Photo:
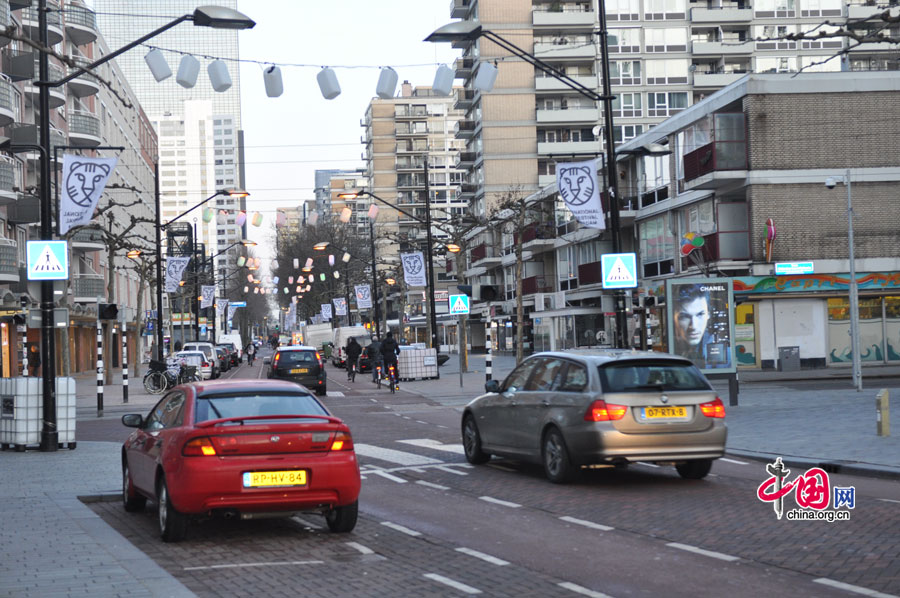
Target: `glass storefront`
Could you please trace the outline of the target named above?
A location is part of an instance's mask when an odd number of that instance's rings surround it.
[[[859,336],[860,358],[862,362],[900,362],[900,297],[859,298]],[[850,306],[848,297],[828,298],[828,364],[852,363],[853,359],[850,331]]]

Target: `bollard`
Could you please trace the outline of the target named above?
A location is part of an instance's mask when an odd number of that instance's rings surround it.
[[[129,398],[128,394],[129,392],[128,365],[127,344],[126,326],[123,320],[121,337],[122,349],[122,383],[123,387],[122,391],[123,395],[123,403],[127,405]]]
[[[104,398],[103,393],[104,389],[103,382],[103,344],[102,323],[98,318],[97,323],[97,334],[96,338],[97,346],[97,417],[102,417],[104,409]]]
[[[888,389],[882,389],[876,396],[876,430],[878,436],[890,436],[889,405],[889,393]]]

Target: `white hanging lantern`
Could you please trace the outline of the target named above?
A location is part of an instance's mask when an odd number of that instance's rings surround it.
[[[249,287],[245,285],[243,291],[245,293],[247,293],[249,291]]]
[[[335,271],[334,270],[333,275],[335,279],[339,279],[340,278],[340,274],[339,271]]]
[[[333,254],[331,255],[329,255],[328,258],[329,266],[334,266],[335,260],[335,258]]]
[[[249,283],[254,281],[254,278],[252,274],[248,274],[247,278]]]
[[[288,284],[293,284],[294,282],[294,276],[289,276],[288,280]]]
[[[352,215],[352,210],[348,207],[344,207],[342,210],[339,218],[341,222],[345,224],[349,222]]]
[[[264,70],[264,83],[267,97],[278,97],[282,95],[283,91],[283,85],[281,71],[279,67],[274,65]]]
[[[293,267],[294,269],[298,269],[299,267],[299,259],[297,258],[293,258]]]
[[[215,60],[209,64],[207,69],[212,86],[215,91],[221,93],[232,87],[232,81],[227,66],[223,60]]]
[[[498,69],[494,64],[482,62],[480,65],[473,82],[473,86],[474,88],[482,91],[489,92],[493,89],[498,73]]]
[[[313,258],[307,258],[306,262],[305,263],[305,268],[312,268],[313,264]]]
[[[333,69],[325,66],[317,75],[317,80],[322,94],[325,99],[333,99],[340,95],[341,91],[336,75]]]
[[[243,256],[239,256],[237,259],[237,265],[238,267],[242,267],[244,266],[246,262],[246,258]]]
[[[345,263],[349,262],[351,256],[349,253],[345,252],[342,257],[342,261]]]
[[[261,226],[261,225],[263,221],[263,215],[259,212],[255,212],[252,217],[251,222],[253,226],[257,227]]]
[[[227,221],[227,219],[228,213],[224,210],[220,210],[217,215],[217,224],[221,225],[225,225]]]
[[[277,276],[276,275],[273,279],[273,282],[276,286],[279,282],[279,277]]]
[[[196,83],[200,67],[200,62],[191,55],[187,54],[182,57],[177,74],[176,79],[177,83],[183,87],[188,88],[193,88]]]
[[[316,225],[318,218],[318,212],[312,212],[308,217],[307,221],[309,225],[314,226]]]
[[[246,212],[242,211],[240,211],[237,215],[235,219],[235,224],[240,227],[243,226],[246,221],[247,217],[247,216]]]
[[[368,219],[373,221],[376,220],[379,208],[374,202],[369,207],[367,215],[368,215]]]
[[[254,290],[254,294],[259,294],[260,290],[259,287],[255,287]]]
[[[390,67],[385,67],[381,69],[376,89],[376,95],[380,98],[385,99],[389,99],[393,98],[398,80],[398,75],[394,69]]]
[[[172,76],[172,72],[162,52],[158,49],[154,48],[145,55],[144,59],[156,81],[160,82]]]
[[[309,283],[312,283],[314,280],[314,278],[312,274],[309,274],[308,279]]]
[[[442,65],[438,67],[434,80],[432,88],[435,94],[445,96],[450,94],[455,76],[454,71],[445,65]]]
[[[302,292],[301,288],[303,287],[299,286],[296,286],[295,292],[298,294]]]
[[[287,216],[284,212],[280,211],[278,211],[276,217],[276,226],[284,226],[287,222]]]

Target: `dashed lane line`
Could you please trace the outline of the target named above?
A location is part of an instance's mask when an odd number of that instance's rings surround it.
[[[558,519],[566,522],[602,531],[611,531],[616,528],[596,523],[586,520],[578,519],[573,517],[567,516],[563,516]]]
[[[445,491],[450,489],[449,487],[429,482],[421,480],[419,480],[414,483],[433,489]]]
[[[734,556],[718,552],[706,550],[698,547],[679,543],[667,543],[666,546],[675,548],[721,560],[730,562],[739,560],[739,557]]]
[[[462,444],[445,444],[435,440],[429,439],[408,439],[396,441],[400,443],[434,450],[448,452],[456,454],[463,455],[464,451]],[[425,424],[426,422],[417,422]]]
[[[381,470],[370,470],[366,472],[367,475],[377,475],[397,483],[404,484],[408,481],[404,479]]]
[[[333,397],[337,398],[345,396],[343,392],[339,391],[326,391],[326,395],[329,397]]]
[[[186,571],[212,570],[221,569],[251,568],[256,567],[290,566],[297,565],[313,565],[324,564],[324,561],[318,560],[309,560],[307,561],[281,561],[254,563],[219,564],[215,565],[204,566],[184,567],[183,570]]]
[[[866,596],[873,598],[897,598],[896,595],[879,592],[871,589],[826,578],[818,578],[813,580],[814,582]]]
[[[448,465],[439,465],[434,468],[445,472],[463,476],[469,475],[465,472],[459,471]],[[453,466],[462,467],[462,464],[453,464]]]
[[[900,504],[900,500],[889,499],[883,498],[878,498],[877,500],[885,502],[894,503]]]
[[[481,594],[481,590],[438,574],[433,573],[424,574],[424,577],[458,590],[466,594],[472,595]]]
[[[384,521],[386,522],[381,522],[381,524],[396,531],[400,532],[413,537],[418,537],[422,535],[421,533],[406,527],[389,521]]]
[[[477,558],[494,565],[501,566],[509,565],[510,563],[504,560],[469,548],[460,547],[455,549],[458,552]]]
[[[722,461],[740,465],[749,465],[749,463],[747,462],[742,461],[723,457],[718,460]]]
[[[591,590],[570,582],[563,582],[558,584],[560,587],[590,598],[613,598],[609,595],[604,593]]]
[[[368,555],[375,554],[373,550],[359,543],[355,542],[347,542],[346,545],[356,550],[364,555]]]
[[[482,496],[478,499],[488,502],[502,506],[505,506],[511,508],[520,508],[522,505],[512,502],[503,500],[488,496]]]

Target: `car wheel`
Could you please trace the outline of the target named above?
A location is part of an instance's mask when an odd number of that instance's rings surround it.
[[[353,503],[345,506],[333,508],[325,513],[326,523],[331,531],[337,533],[347,533],[353,530],[357,522],[358,516],[358,500]]]
[[[157,497],[159,526],[162,539],[166,542],[177,542],[185,537],[187,525],[187,517],[176,510],[170,500],[165,479],[163,476],[158,483]]]
[[[462,434],[462,438],[465,455],[468,462],[472,464],[482,464],[490,460],[491,455],[482,451],[480,435],[474,417],[468,414],[463,423]]]
[[[546,477],[553,483],[565,483],[571,480],[574,476],[575,470],[569,459],[568,451],[561,433],[558,429],[553,428],[546,432],[543,442],[542,452],[544,468]]]
[[[126,512],[138,512],[144,509],[146,504],[146,498],[135,490],[130,473],[130,468],[125,460],[122,466],[123,486],[122,495],[124,508]]]
[[[682,478],[687,479],[698,480],[703,478],[710,472],[712,464],[712,459],[700,459],[698,460],[693,460],[678,464],[675,466],[677,471]]]

